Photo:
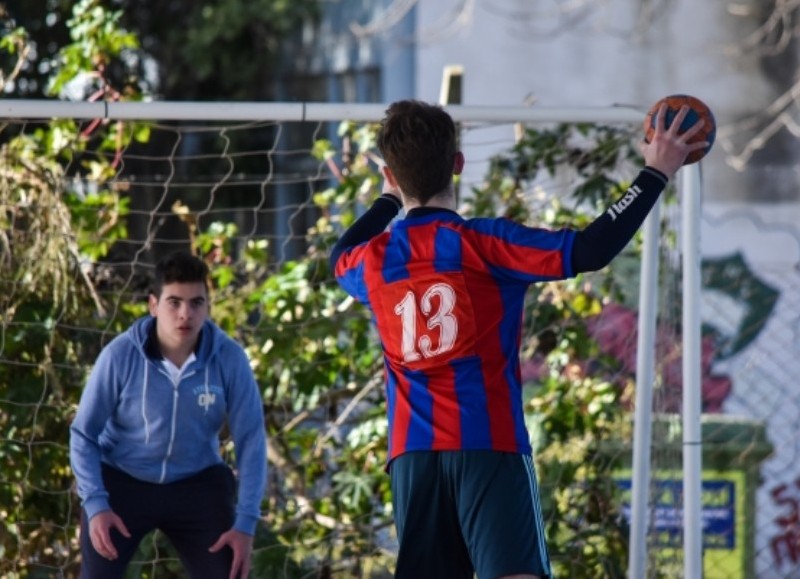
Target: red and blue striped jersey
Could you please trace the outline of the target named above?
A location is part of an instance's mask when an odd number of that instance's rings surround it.
[[[466,219],[448,210],[416,210],[382,233],[341,253],[335,263],[335,276],[346,292],[370,308],[384,351],[389,435],[389,460],[409,451],[474,449],[528,453],[532,452],[523,414],[519,354],[525,292],[531,283],[572,277],[571,254],[576,232],[571,230],[552,231],[532,228],[501,218]]]

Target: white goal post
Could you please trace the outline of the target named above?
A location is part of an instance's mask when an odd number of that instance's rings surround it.
[[[379,104],[301,102],[153,102],[81,102],[28,99],[0,99],[0,118],[33,119],[67,118],[78,119],[144,120],[267,121],[328,121],[349,120],[359,122],[378,122],[384,115],[387,105]],[[457,122],[514,123],[590,122],[595,123],[640,123],[645,112],[629,106],[611,107],[525,107],[449,105],[445,107]]]
[[[299,102],[74,102],[49,100],[0,99],[0,119],[45,120],[63,118],[89,120],[230,121],[253,122],[267,121],[358,122],[377,122],[384,116],[386,104]],[[686,166],[680,173],[678,183],[683,210],[681,215],[683,238],[682,254],[684,278],[683,297],[683,386],[684,568],[686,577],[702,577],[701,465],[700,412],[700,337],[699,292],[700,250],[699,235],[701,185],[699,164]],[[646,533],[651,506],[649,502],[652,389],[654,378],[655,333],[658,279],[658,228],[660,205],[658,203],[645,223],[641,282],[640,286],[635,429],[633,452],[630,553],[628,575],[632,579],[646,577]],[[591,107],[491,106],[449,105],[444,107],[457,122],[481,124],[502,123],[525,124],[572,123],[620,124],[639,125],[644,117],[644,111],[631,106]]]

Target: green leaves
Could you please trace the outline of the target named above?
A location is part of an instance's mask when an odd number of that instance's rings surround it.
[[[0,575],[17,573],[34,563],[52,568],[66,569],[76,550],[73,532],[77,507],[67,449],[69,423],[88,371],[102,344],[104,332],[115,333],[141,311],[127,304],[116,309],[113,319],[105,318],[109,307],[101,288],[114,277],[100,264],[117,241],[128,238],[124,219],[128,212],[128,201],[121,199],[111,180],[115,175],[114,156],[96,155],[97,151],[109,150],[116,153],[128,144],[130,135],[140,138],[148,136],[142,125],[127,136],[121,124],[79,126],[74,120],[59,120],[22,130],[10,122],[3,125],[0,179],[0,238],[3,273],[0,295],[0,354],[5,362],[0,365],[0,428],[6,435],[0,446],[0,503],[5,514],[0,518]],[[86,75],[105,90],[113,89],[99,70],[135,44],[132,37],[115,30],[116,17],[106,14],[97,2],[83,1],[76,6],[72,45],[64,50],[60,69],[53,78],[54,91],[60,92],[69,80]],[[0,41],[0,50],[28,59],[27,36],[19,30]],[[127,299],[123,288],[111,298]]]
[[[271,83],[272,71],[279,67],[282,41],[313,19],[318,10],[318,2],[308,0],[205,0],[201,2],[185,0],[167,5],[154,0],[142,6],[141,0],[130,0],[123,2],[127,9],[127,19],[147,22],[142,28],[154,57],[166,67],[162,75],[162,85],[167,95],[174,94],[175,98],[251,100],[275,98],[265,93]],[[180,18],[181,26],[174,26],[176,18]],[[286,56],[287,61],[295,56],[290,52]]]
[[[60,96],[67,88],[68,83],[81,82],[82,86],[75,88],[86,95],[97,94],[106,97],[118,98],[118,92],[107,75],[110,65],[117,63],[126,66],[122,57],[127,50],[134,51],[140,47],[135,35],[122,29],[119,24],[123,12],[107,10],[99,0],[81,0],[73,7],[73,16],[67,23],[72,42],[61,49],[59,55],[59,65],[55,73],[51,78],[47,93],[52,96]]]

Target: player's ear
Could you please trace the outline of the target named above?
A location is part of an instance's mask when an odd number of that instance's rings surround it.
[[[460,175],[463,170],[465,163],[465,159],[463,153],[460,151],[458,151],[455,156],[454,164],[453,169],[453,175]]]
[[[148,305],[149,311],[151,316],[156,317],[158,303],[158,299],[155,295],[151,293],[148,299]]]
[[[382,170],[384,178],[391,188],[391,190],[398,190],[399,188],[397,182],[393,173],[387,164],[382,167]]]

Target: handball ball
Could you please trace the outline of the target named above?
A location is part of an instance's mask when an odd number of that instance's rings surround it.
[[[645,141],[649,143],[655,130],[657,113],[662,103],[667,103],[666,118],[666,124],[668,128],[682,106],[687,105],[690,109],[679,128],[680,133],[684,132],[700,119],[704,120],[704,124],[701,130],[689,142],[706,141],[710,144],[704,149],[697,150],[689,154],[684,162],[684,165],[695,163],[702,159],[710,150],[714,142],[716,133],[716,126],[714,117],[708,106],[698,98],[688,95],[676,94],[661,98],[649,109],[643,123],[645,135]]]

